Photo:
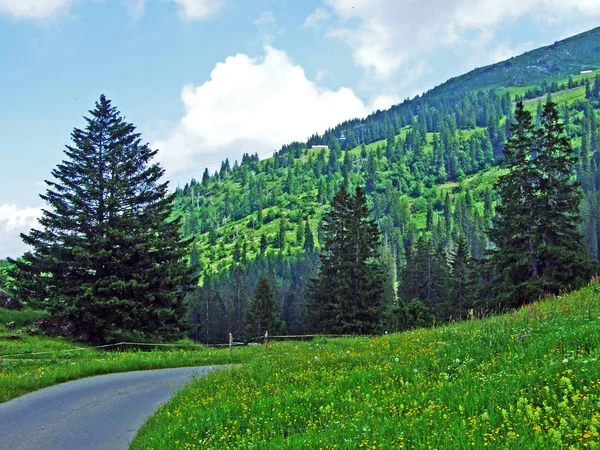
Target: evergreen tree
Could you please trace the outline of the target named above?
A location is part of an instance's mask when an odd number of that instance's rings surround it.
[[[426,230],[430,232],[433,228],[434,216],[433,203],[430,198],[427,203],[426,222]]]
[[[282,251],[282,253],[285,248],[287,224],[286,218],[283,216],[281,216],[279,224],[279,230],[277,240],[277,247]]]
[[[203,174],[202,180],[202,184],[205,185],[210,179],[210,175],[208,169],[209,168],[205,168],[205,170]]]
[[[267,249],[267,239],[265,233],[261,234],[259,248],[260,255],[264,256],[265,253]]]
[[[306,224],[302,218],[300,218],[298,224],[296,231],[296,245],[301,246],[302,246],[304,237],[305,237],[305,228]]]
[[[315,246],[314,237],[310,226],[310,222],[307,220],[305,228],[304,245],[303,247],[305,252],[309,253],[314,251]]]
[[[364,191],[358,186],[354,196],[347,193],[344,187],[332,199],[330,214],[326,217],[324,226],[326,234],[322,255],[320,255],[321,265],[318,275],[310,287],[309,302],[309,326],[315,332],[362,334],[370,334],[378,332],[381,326],[383,309],[383,284],[381,267],[376,257],[380,237],[378,227],[374,220],[369,218],[370,213]]]
[[[498,214],[496,226],[489,235],[496,248],[492,250],[490,259],[495,277],[491,284],[493,294],[501,306],[515,306],[535,300],[547,292],[557,293],[561,289],[573,288],[589,280],[593,267],[582,244],[582,237],[578,231],[580,194],[577,182],[573,181],[571,174],[576,159],[559,120],[555,104],[547,103],[541,114],[539,129],[534,130],[531,114],[524,109],[523,104],[519,102],[516,109],[516,123],[511,127],[512,135],[505,146],[505,163],[509,172],[501,177],[496,186],[501,199],[496,209]]]
[[[450,297],[448,303],[448,316],[455,320],[459,320],[465,318],[467,309],[473,306],[475,287],[470,256],[466,239],[461,235],[458,239],[455,247],[450,254]]]
[[[446,256],[441,249],[435,250],[430,239],[420,235],[414,247],[407,252],[407,263],[401,275],[399,294],[406,304],[415,299],[422,301],[437,318],[442,316],[442,305],[446,299],[447,289],[447,265]]]
[[[543,127],[536,132],[536,156],[533,160],[533,166],[539,181],[539,191],[534,203],[536,256],[539,261],[539,276],[541,288],[544,292],[558,293],[560,290],[576,288],[588,282],[596,267],[590,260],[583,244],[584,240],[579,228],[581,220],[579,207],[583,196],[579,188],[580,183],[573,178],[573,169],[577,160],[559,119],[555,104],[548,102],[545,107],[542,118]]]
[[[151,162],[157,151],[143,144],[133,125],[125,122],[118,111],[105,96],[100,96],[84,130],[74,129],[72,134],[73,146],[66,147],[67,158],[52,171],[53,181],[46,181],[48,189],[41,197],[49,205],[39,220],[40,227],[20,236],[33,249],[15,263],[14,275],[19,296],[29,300],[33,306],[44,308],[55,316],[70,320],[81,335],[98,342],[116,339],[127,333],[150,338],[176,338],[182,335],[185,312],[183,294],[193,283],[192,269],[185,263],[190,241],[181,242],[179,233],[180,219],[169,221],[174,197],[167,195],[167,183],[160,183],[164,170],[156,163]]]
[[[536,285],[531,283],[532,278],[538,278],[538,268],[532,252],[534,247],[532,231],[531,210],[533,204],[532,171],[530,165],[530,154],[533,149],[533,126],[531,113],[525,110],[522,102],[518,102],[515,114],[515,122],[511,129],[511,137],[506,143],[504,153],[504,164],[508,169],[508,173],[500,177],[496,185],[500,200],[496,207],[497,214],[496,227],[490,233],[490,240],[497,247],[491,251],[490,262],[496,277],[491,287],[493,295],[502,306],[516,306],[530,299],[535,300],[541,293]]]
[[[246,314],[246,336],[250,339],[260,337],[267,331],[272,335],[280,334],[283,330],[283,322],[280,316],[280,309],[274,293],[273,288],[269,279],[265,274],[259,277],[255,293],[248,310]]]

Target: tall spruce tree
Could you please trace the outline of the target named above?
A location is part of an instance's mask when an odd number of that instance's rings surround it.
[[[463,235],[460,235],[453,250],[450,253],[450,269],[449,294],[447,315],[454,320],[459,320],[466,317],[467,309],[474,306],[475,292],[475,281],[473,272],[472,263],[468,248],[468,244]]]
[[[321,264],[317,278],[311,284],[309,298],[309,327],[314,331],[319,332],[353,334],[371,334],[379,332],[382,324],[383,304],[383,284],[381,267],[377,257],[380,235],[376,222],[369,218],[370,214],[365,193],[360,187],[356,188],[355,195],[349,195],[343,186],[332,200],[331,209],[325,220],[324,227],[326,234],[323,250],[320,256]]]
[[[246,315],[246,336],[250,339],[260,337],[267,331],[272,335],[280,334],[285,326],[281,318],[281,313],[270,279],[265,275],[261,275],[258,280],[256,290]]]
[[[493,294],[499,306],[515,306],[535,300],[547,292],[555,293],[562,289],[574,288],[587,281],[595,268],[582,244],[583,239],[578,230],[580,193],[577,182],[573,180],[571,173],[576,160],[568,140],[564,135],[564,126],[559,122],[555,104],[548,102],[540,114],[540,127],[536,130],[530,113],[518,102],[515,114],[515,122],[511,128],[512,136],[506,143],[504,155],[508,173],[500,177],[496,186],[501,199],[498,205],[496,227],[490,231],[489,236],[496,248],[491,251],[490,260],[495,276],[491,284]]]
[[[545,106],[542,117],[542,128],[536,131],[537,154],[533,161],[533,166],[539,179],[539,192],[535,199],[535,242],[540,270],[539,276],[541,288],[545,292],[557,293],[561,290],[576,288],[588,282],[597,266],[591,260],[584,244],[584,239],[579,228],[581,217],[579,207],[584,195],[579,188],[580,182],[575,180],[573,169],[577,161],[558,114],[555,103],[548,102]]]
[[[522,102],[518,102],[515,113],[515,121],[510,130],[512,135],[505,145],[503,162],[509,172],[500,177],[495,186],[501,199],[496,208],[497,215],[496,226],[490,233],[489,238],[496,248],[490,251],[490,261],[495,278],[492,286],[492,293],[500,305],[516,306],[531,298],[535,299],[541,294],[530,280],[537,276],[537,264],[533,257],[533,244],[531,215],[534,196],[530,163],[530,154],[533,148],[533,136],[534,130],[531,113],[525,110]]]
[[[399,295],[407,306],[413,299],[419,300],[438,318],[442,317],[443,304],[447,296],[448,267],[445,253],[440,249],[434,249],[431,239],[421,235],[414,246],[407,253],[407,262],[401,274],[399,290]]]
[[[160,180],[165,170],[151,160],[158,153],[142,143],[133,125],[126,122],[103,94],[90,112],[85,130],[75,128],[72,134],[73,146],[66,146],[66,159],[52,171],[53,181],[45,181],[49,188],[41,197],[49,205],[39,220],[40,227],[20,236],[33,249],[20,260],[14,262],[18,296],[34,306],[46,309],[55,316],[70,320],[81,335],[98,342],[113,340],[128,334],[151,339],[168,339],[181,337],[184,327],[185,307],[183,301],[184,292],[194,283],[193,269],[185,263],[190,240],[182,242],[179,235],[180,220],[170,220],[173,197],[167,193],[167,183]]]

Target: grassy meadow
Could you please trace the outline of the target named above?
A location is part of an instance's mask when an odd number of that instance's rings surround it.
[[[231,354],[228,349],[191,346],[191,342],[182,342],[181,348],[161,347],[145,350],[129,347],[122,347],[116,350],[97,349],[61,338],[51,338],[43,335],[29,336],[18,329],[30,325],[44,312],[27,310],[15,312],[0,308],[0,403],[18,396],[51,385],[88,376],[118,372],[188,366],[197,366],[242,363],[260,351],[257,347],[233,347]],[[17,330],[7,330],[3,324],[14,320]],[[21,338],[17,340],[6,339],[12,333],[18,334]]]
[[[372,338],[318,339],[312,342],[272,342],[268,353],[257,354],[241,368],[222,371],[197,380],[179,392],[146,423],[132,444],[132,449],[359,449],[413,448],[418,449],[463,448],[551,449],[558,448],[600,448],[600,281],[596,281],[580,291],[529,305],[511,314]]]

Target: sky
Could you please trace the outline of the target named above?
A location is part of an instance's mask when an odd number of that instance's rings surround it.
[[[268,157],[282,145],[321,132],[345,120],[366,115],[422,93],[449,78],[593,28],[600,18],[600,0],[521,0],[239,0],[0,0],[0,258],[17,257],[27,250],[18,235],[36,226],[44,202],[39,198],[54,167],[61,162],[73,128],[85,128],[84,117],[103,93],[153,148],[158,148],[157,161],[164,167],[172,189],[202,175],[206,166],[213,172],[225,158],[240,160],[243,152]]]

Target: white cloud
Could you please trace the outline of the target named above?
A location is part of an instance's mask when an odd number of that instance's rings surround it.
[[[218,12],[224,6],[224,0],[171,0],[179,6],[180,15],[186,20],[190,21],[204,19]]]
[[[584,0],[576,2],[567,2],[560,0],[446,0],[442,2],[435,0],[324,0],[340,21],[325,34],[348,44],[351,48],[355,63],[382,79],[389,78],[401,68],[414,70],[415,59],[425,57],[433,51],[446,46],[464,44],[470,47],[482,47],[480,40],[487,41],[490,47],[498,27],[528,14],[535,20],[547,23],[564,22],[575,19],[579,21],[600,16],[600,0]],[[505,57],[506,53],[502,48],[491,49],[487,47],[480,53],[481,61],[490,62],[490,53]],[[327,11],[319,8],[305,20],[305,26],[315,28],[314,23],[319,23],[318,17],[327,15]]]
[[[259,16],[258,18],[253,21],[254,24],[260,27],[262,27],[275,24],[276,21],[274,15],[269,11],[265,12],[262,12]]]
[[[259,28],[259,35],[264,45],[271,45],[274,41],[277,35],[283,33],[283,28],[278,26],[275,17],[271,11],[267,11],[261,13],[252,23]]]
[[[324,25],[331,17],[330,13],[326,9],[318,8],[304,20],[303,28],[316,29],[321,29]]]
[[[320,133],[346,119],[365,116],[376,107],[390,106],[395,98],[379,98],[371,105],[366,105],[349,89],[343,87],[336,91],[324,89],[308,79],[302,67],[295,65],[284,51],[267,46],[264,57],[259,59],[240,54],[228,57],[224,62],[218,63],[211,73],[210,80],[199,86],[190,85],[183,89],[182,98],[185,108],[185,113],[179,124],[162,139],[152,143],[160,149],[158,157],[168,174],[206,166],[212,169],[227,157],[232,162],[246,152],[263,156],[269,155],[283,144],[296,140],[304,140],[315,132]],[[185,178],[189,179],[193,174],[189,174]]]
[[[370,104],[370,110],[372,111],[389,109],[392,106],[401,102],[400,96],[394,95],[379,95],[372,100]]]
[[[60,13],[67,11],[73,2],[73,0],[0,0],[0,15],[5,14],[11,16],[16,19],[45,19]]]
[[[488,57],[486,62],[485,57],[480,58],[480,61],[484,64],[490,64],[496,62],[505,60],[517,55],[519,55],[527,51],[531,50],[536,47],[533,42],[527,42],[519,44],[516,46],[512,46],[507,42],[503,42],[490,49],[487,53]]]
[[[0,15],[5,14],[13,17],[16,19],[46,19],[61,13],[67,12],[70,6],[78,0],[0,0]],[[169,0],[177,5],[180,16],[185,20],[190,21],[208,18],[218,12],[225,5],[225,0]],[[122,0],[130,11],[135,19],[139,19],[144,14],[147,0]]]
[[[20,233],[27,232],[33,227],[37,226],[37,219],[41,214],[41,210],[37,208],[23,208],[19,209],[16,205],[8,204],[0,204],[0,258],[11,257],[17,257],[23,254],[27,249],[27,247],[20,238]]]

